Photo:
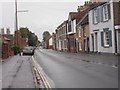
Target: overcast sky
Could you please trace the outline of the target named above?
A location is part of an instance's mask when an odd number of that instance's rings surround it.
[[[42,33],[47,30],[48,31],[51,33],[54,32],[57,27],[58,26],[64,21],[68,19],[68,16],[69,12],[73,12],[77,11],[77,6],[83,4],[85,0],[75,0],[75,2],[72,1],[74,0],[65,0],[57,1],[53,0],[48,2],[48,0],[42,2],[42,0],[38,2],[38,0],[34,0],[36,1],[19,2],[18,3],[18,10],[28,10],[28,12],[27,13],[23,12],[18,13],[19,28],[20,27],[27,27],[38,36],[39,39],[42,40]],[[14,22],[15,18],[14,11],[14,2],[8,2],[5,0],[7,2],[2,2],[2,27],[8,27],[10,28],[12,33],[14,32]]]

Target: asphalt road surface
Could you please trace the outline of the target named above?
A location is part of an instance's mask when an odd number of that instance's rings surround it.
[[[112,67],[111,65],[113,64],[109,64],[110,62],[117,63],[112,60],[105,61],[110,58],[109,57],[103,58],[102,56],[98,56],[98,58],[93,57],[93,58],[87,55],[82,55],[78,57],[76,55],[72,54],[65,53],[53,51],[52,50],[38,49],[40,50],[36,50],[35,54],[35,58],[43,69],[43,70],[50,79],[54,85],[54,87],[59,88],[118,88],[118,68]],[[82,60],[84,56],[87,60],[91,59],[91,60],[93,59],[97,61],[97,59],[101,57],[101,61],[103,62],[104,61],[107,63],[108,61],[108,65],[106,64],[101,64],[100,60],[99,59],[99,63],[95,63],[83,60]],[[103,60],[104,58],[105,60]]]

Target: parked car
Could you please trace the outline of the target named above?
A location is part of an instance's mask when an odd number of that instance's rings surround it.
[[[26,47],[23,49],[23,55],[34,55],[34,49],[35,51],[34,47],[30,46]]]

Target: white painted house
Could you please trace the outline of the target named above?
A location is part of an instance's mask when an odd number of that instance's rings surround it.
[[[114,27],[113,12],[113,2],[112,2],[109,0],[109,2],[102,2],[96,5],[90,9],[89,14],[89,19],[90,33],[89,38],[90,36],[90,52],[96,52],[111,53],[115,53],[114,34]]]

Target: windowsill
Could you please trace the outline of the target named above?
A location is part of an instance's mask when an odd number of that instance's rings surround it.
[[[97,21],[96,23],[92,23],[95,25],[99,24],[98,23]]]
[[[109,45],[105,45],[104,48],[109,48]]]
[[[108,19],[106,20],[101,21],[104,23],[109,21],[111,19]]]

